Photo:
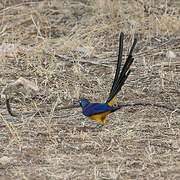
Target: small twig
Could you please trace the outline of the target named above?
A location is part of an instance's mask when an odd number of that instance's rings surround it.
[[[139,54],[135,54],[137,55],[133,57],[142,56],[146,55],[147,57],[148,53],[153,53],[151,52],[161,47],[168,45],[173,42],[176,42],[176,45],[179,40],[180,42],[180,37],[176,37],[178,38],[173,38],[159,45],[158,45],[155,47],[146,51],[138,53]]]
[[[78,104],[72,104],[72,105],[58,108],[55,109],[59,111],[60,110],[68,109],[79,108],[81,106]]]
[[[171,83],[178,84],[176,85],[180,86],[180,82],[174,81],[175,80],[170,80],[166,78],[162,78],[161,76],[157,76],[160,78]]]
[[[174,81],[175,80],[170,80],[166,78],[160,76],[160,75],[153,72],[151,73],[156,76],[156,77],[164,80],[178,85],[179,86],[180,86],[180,82]]]

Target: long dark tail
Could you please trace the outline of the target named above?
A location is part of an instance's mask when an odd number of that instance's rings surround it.
[[[112,87],[110,93],[110,94],[106,102],[108,105],[112,106],[114,101],[117,94],[121,89],[125,82],[131,71],[129,69],[134,59],[132,56],[133,51],[137,42],[137,39],[134,39],[134,41],[129,53],[129,54],[123,67],[121,73],[120,72],[122,60],[123,49],[123,45],[124,33],[121,32],[120,37],[119,48],[119,52],[117,66],[115,75]]]

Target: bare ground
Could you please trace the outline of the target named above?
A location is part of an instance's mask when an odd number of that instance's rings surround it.
[[[72,104],[81,97],[89,98],[92,102],[104,102],[110,90],[115,70],[115,63],[117,59],[119,35],[120,31],[125,33],[124,52],[126,56],[134,36],[138,38],[138,43],[134,54],[135,60],[132,66],[132,72],[122,90],[116,99],[116,103],[149,102],[167,105],[178,110],[180,103],[180,64],[179,60],[180,34],[179,2],[175,0],[145,1],[109,1],[95,0],[83,1],[79,0],[71,1],[60,1],[56,0],[44,1],[7,0],[0,2],[0,43],[16,43],[23,49],[23,53],[13,58],[0,56],[0,90],[20,77],[36,82],[40,90],[35,98],[28,96],[24,105],[15,100],[12,109],[22,117],[13,119],[7,112],[4,98],[0,98],[0,179],[109,179],[180,179],[180,115],[174,111],[150,106],[125,107],[109,116],[106,125],[99,131],[95,132],[91,129],[96,126],[96,122],[86,119],[81,113],[81,108],[61,109]],[[24,114],[38,110],[40,116],[28,116]],[[174,58],[166,55],[170,51],[176,54]],[[53,54],[58,54],[67,58],[56,58]],[[52,54],[47,54],[48,50]]]

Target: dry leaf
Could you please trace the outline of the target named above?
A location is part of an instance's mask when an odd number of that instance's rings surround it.
[[[1,98],[3,94],[4,95],[6,100],[6,106],[8,111],[11,116],[18,116],[12,112],[10,104],[10,101],[14,95],[19,95],[19,94],[23,95],[22,94],[26,96],[29,95],[32,97],[34,97],[35,96],[37,91],[39,91],[39,89],[37,85],[33,82],[26,79],[22,77],[19,78],[19,79],[14,82],[7,85],[3,90],[1,94]]]
[[[10,162],[13,158],[12,157],[10,158],[6,156],[4,156],[0,158],[0,164],[4,164],[3,165],[10,163]]]
[[[33,92],[31,91],[35,92],[39,91],[39,89],[37,85],[33,82],[26,79],[22,77],[19,78],[19,79],[14,82],[9,84],[3,89],[2,94],[6,95],[10,95],[8,94],[19,92],[19,91],[22,92],[22,89],[20,91],[20,88],[24,88],[23,89],[23,91],[26,93]]]
[[[21,77],[16,81],[14,83],[15,86],[21,85],[25,87],[27,89],[31,89],[35,91],[39,91],[39,89],[35,83],[26,79],[22,77]]]

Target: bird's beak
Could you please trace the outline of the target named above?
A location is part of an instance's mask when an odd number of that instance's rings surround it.
[[[72,102],[76,103],[74,104],[79,103],[81,102],[78,100],[76,100]]]
[[[74,106],[79,107],[80,107],[80,100],[74,100],[73,102]]]

